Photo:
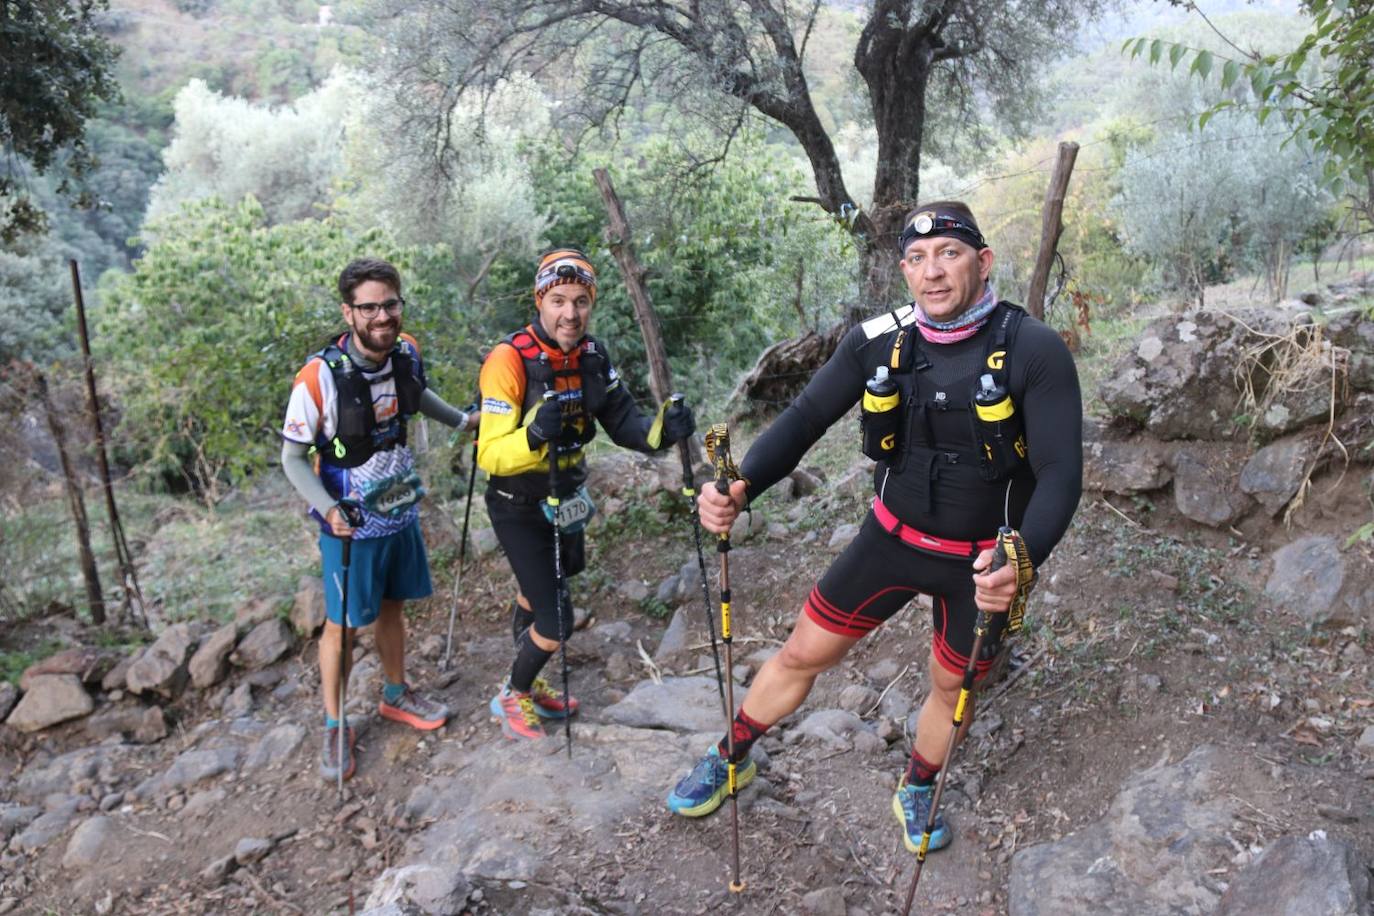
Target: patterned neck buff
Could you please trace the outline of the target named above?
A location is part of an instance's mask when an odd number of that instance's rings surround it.
[[[983,294],[970,308],[953,320],[944,322],[933,321],[924,313],[919,304],[915,304],[917,325],[923,338],[928,342],[945,344],[957,342],[968,338],[977,333],[986,322],[999,302],[991,283],[987,283]]]

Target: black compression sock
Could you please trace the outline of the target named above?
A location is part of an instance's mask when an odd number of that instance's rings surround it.
[[[533,624],[535,617],[533,611],[522,608],[517,601],[513,600],[511,606],[511,621],[513,642],[518,647],[523,633]]]
[[[521,635],[517,643],[518,651],[511,670],[510,687],[513,692],[528,693],[535,679],[553,654],[538,647],[532,639],[531,632],[528,628]]]
[[[732,727],[733,743],[734,747],[733,762],[738,764],[747,757],[754,743],[763,736],[770,726],[759,722],[748,716],[741,708],[734,720]],[[723,758],[729,759],[729,747],[726,739],[722,739],[718,746],[718,753]]]
[[[941,768],[940,764],[932,764],[913,750],[910,762],[906,772],[906,781],[908,785],[927,786],[933,784]]]

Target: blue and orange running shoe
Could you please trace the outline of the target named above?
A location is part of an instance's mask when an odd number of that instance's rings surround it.
[[[726,760],[721,757],[717,746],[712,746],[708,752],[668,795],[667,802],[669,809],[675,813],[688,817],[700,817],[709,814],[718,808],[728,796],[728,769]],[[757,766],[753,759],[748,757],[736,765],[736,791],[748,785],[757,774]]]
[[[934,786],[908,785],[903,777],[893,798],[892,806],[894,813],[903,826],[903,837],[906,848],[913,853],[917,852],[927,824],[934,795]],[[937,813],[927,850],[932,851],[942,849],[950,843],[952,836],[942,814]]]
[[[533,682],[530,693],[536,714],[544,718],[555,719],[563,719],[578,712],[580,705],[579,701],[570,695],[565,699],[564,694],[554,688],[542,677],[536,677]]]

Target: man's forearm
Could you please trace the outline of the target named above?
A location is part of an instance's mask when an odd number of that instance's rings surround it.
[[[469,416],[466,412],[449,404],[441,398],[431,388],[425,388],[422,394],[419,406],[420,412],[424,415],[451,427],[462,428],[468,424]]]
[[[284,439],[280,461],[286,477],[301,496],[323,517],[335,506],[336,501],[328,492],[312,467],[308,457],[309,446],[303,443],[299,443]]]

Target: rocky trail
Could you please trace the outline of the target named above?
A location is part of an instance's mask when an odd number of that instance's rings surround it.
[[[573,589],[588,625],[569,642],[574,690],[583,703],[569,760],[561,732],[535,746],[503,740],[485,707],[509,664],[509,573],[484,530],[464,579],[455,669],[440,671],[449,596],[444,588],[411,615],[410,680],[450,705],[448,726],[426,735],[376,717],[377,659],[364,633],[350,689],[350,718],[359,728],[359,769],[342,799],[315,772],[320,736],[314,633],[322,616],[318,584],[305,579],[287,620],[271,597],[244,606],[230,623],[180,622],[128,657],[101,648],[100,636],[60,613],[0,632],[7,649],[37,634],[68,644],[0,694],[0,913],[695,914],[717,912],[874,916],[898,912],[913,866],[890,808],[924,685],[930,611],[916,603],[819,681],[805,705],[759,743],[760,776],[740,794],[744,894],[729,894],[729,810],[695,821],[671,816],[662,800],[673,783],[721,733],[722,717],[687,518],[662,491],[675,483],[673,463],[603,452],[594,462],[603,511],[590,533],[590,571]],[[1086,445],[1090,483],[1073,528],[1045,568],[1006,670],[985,687],[945,795],[955,843],[929,858],[915,911],[924,914],[1301,914],[1369,916],[1374,855],[1374,568],[1367,543],[1341,549],[1370,483],[1369,465],[1322,458],[1321,418],[1275,432],[1273,442],[1309,442],[1287,465],[1238,438],[1177,438],[1178,397],[1205,381],[1216,345],[1192,327],[1202,353],[1194,362],[1177,342],[1179,318],[1163,318],[1141,337],[1130,410],[1117,408]],[[799,471],[739,524],[734,554],[737,703],[761,663],[779,648],[812,583],[864,513],[866,466]],[[431,507],[425,536],[436,554],[458,538],[452,521]],[[1287,488],[1309,492],[1285,528],[1271,505]],[[829,432],[821,449],[852,456],[851,422]],[[1225,451],[1229,460],[1200,462],[1212,484],[1196,482],[1198,450]],[[1362,320],[1349,332],[1374,342],[1374,322]],[[1151,403],[1169,410],[1153,428]]]

